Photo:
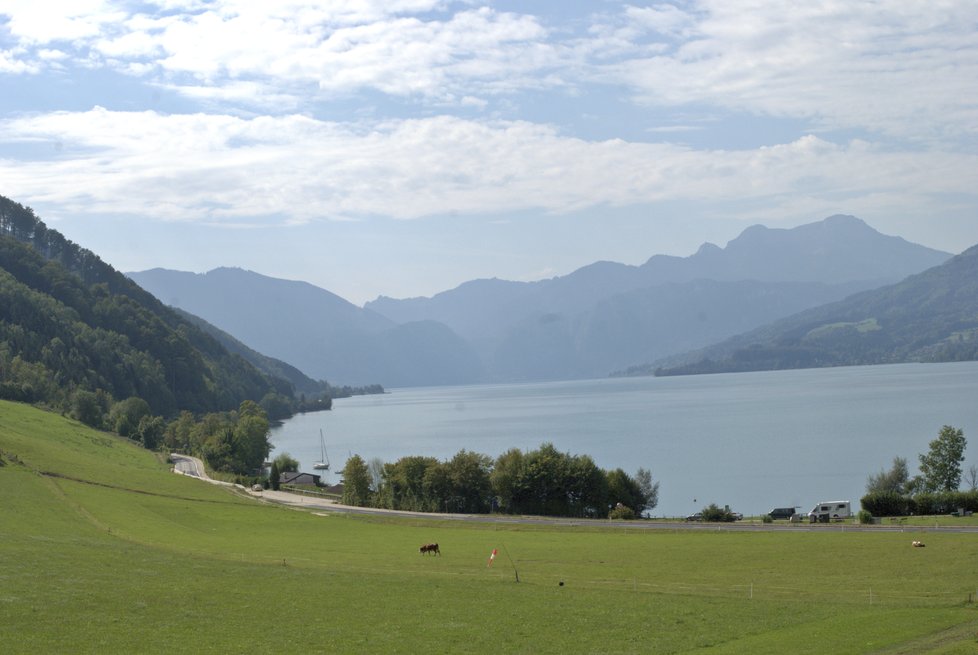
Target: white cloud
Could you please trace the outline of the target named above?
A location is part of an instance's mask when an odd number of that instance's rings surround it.
[[[23,58],[23,52],[18,50],[0,50],[0,74],[19,74],[36,73],[40,71],[41,67],[37,63],[28,61]]]
[[[762,203],[771,209],[802,206],[869,205],[888,195],[917,197],[917,204],[932,203],[933,194],[974,194],[971,171],[978,169],[978,154],[890,152],[859,141],[839,146],[812,135],[774,147],[734,151],[700,151],[673,145],[584,140],[563,136],[549,127],[523,122],[474,122],[446,116],[371,124],[349,124],[320,121],[297,115],[248,119],[204,114],[168,116],[152,112],[124,113],[97,108],[83,113],[62,112],[3,121],[0,127],[9,140],[64,144],[54,161],[0,161],[6,194],[52,205],[77,214],[118,213],[188,221],[261,222],[384,215],[404,219],[452,213],[482,214],[531,209],[559,213],[606,206],[627,206],[673,200],[692,200],[722,204]]]
[[[285,0],[278,2],[171,0],[142,3],[77,0],[56,3],[12,0],[0,9],[12,42],[0,50],[0,73],[33,72],[64,61],[44,59],[41,48],[70,54],[82,67],[104,65],[196,97],[267,108],[301,90],[306,103],[369,91],[417,100],[432,107],[479,106],[490,112],[488,100],[527,90],[560,89],[579,93],[584,87],[624,86],[636,102],[663,107],[693,106],[804,120],[814,129],[854,129],[917,141],[950,143],[978,135],[978,39],[978,4],[967,0],[932,2],[845,2],[821,0],[786,5],[779,0],[696,0],[615,6],[607,3],[586,29],[532,15],[532,3],[523,13],[503,12],[470,2],[447,0]],[[272,100],[239,94],[245,81]],[[294,110],[291,102],[279,114]]]
[[[641,102],[664,105],[703,104],[768,116],[802,118],[827,128],[856,128],[921,140],[949,140],[978,133],[978,104],[972,100],[978,88],[978,4],[967,2],[924,3],[808,2],[788,5],[770,0],[731,3],[721,0],[701,0],[687,16],[688,23],[676,18],[672,21],[683,26],[685,40],[674,49],[660,55],[624,60],[608,66],[608,72],[634,89]],[[636,24],[646,25],[644,13],[628,12]]]
[[[124,17],[125,13],[112,8],[112,3],[99,0],[51,0],[43,2],[37,2],[33,0],[7,0],[0,9],[0,16],[8,16],[7,28],[13,36],[25,45],[43,45],[61,41],[68,42],[81,41],[98,36],[106,26],[119,21]]]

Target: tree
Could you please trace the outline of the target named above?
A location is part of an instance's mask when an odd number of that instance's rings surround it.
[[[242,402],[239,408],[237,422],[234,428],[233,455],[237,472],[246,473],[261,469],[271,450],[271,445],[268,440],[269,422],[263,409],[256,403],[247,400]]]
[[[164,442],[166,446],[172,450],[182,451],[187,452],[191,452],[191,436],[196,425],[196,422],[192,413],[183,410],[179,416],[167,425],[164,435]]]
[[[125,437],[133,436],[138,428],[140,419],[151,414],[150,405],[140,397],[130,397],[125,400],[119,401],[112,406],[109,417],[109,427],[118,434]]]
[[[140,441],[144,447],[150,450],[156,450],[162,441],[165,428],[165,423],[162,417],[146,415],[140,418],[138,425],[132,437]]]
[[[597,466],[591,457],[587,455],[576,455],[570,458],[570,476],[568,492],[571,512],[575,515],[587,517],[603,517],[607,510],[608,483],[605,472]]]
[[[978,490],[978,465],[972,464],[968,469],[965,475],[964,480],[970,491],[974,491]]]
[[[490,472],[492,464],[491,458],[485,455],[462,449],[445,465],[449,486],[449,494],[453,503],[450,509],[471,513],[480,513],[488,511],[492,489],[490,481]]]
[[[928,453],[919,455],[920,467],[924,490],[929,492],[944,491],[955,491],[959,488],[962,475],[961,464],[964,460],[964,451],[967,443],[962,430],[945,424],[941,430],[938,437],[930,443],[930,449]]]
[[[71,401],[71,415],[82,423],[95,428],[102,428],[104,409],[98,395],[94,392],[88,391],[84,389],[78,389],[72,394]]]
[[[384,463],[383,459],[375,456],[370,459],[368,464],[368,468],[371,478],[371,488],[378,489],[381,487],[383,481]]]
[[[492,490],[498,502],[498,509],[505,512],[515,513],[520,511],[521,488],[525,463],[524,455],[520,449],[512,448],[496,458],[495,464],[490,475]]]
[[[384,470],[384,484],[390,494],[391,508],[412,511],[425,511],[430,503],[426,502],[426,495],[424,483],[425,475],[428,469],[440,465],[435,457],[415,456],[407,456],[401,458],[393,464],[386,464]]]
[[[608,486],[608,500],[612,506],[617,506],[619,503],[630,508],[638,514],[640,510],[639,506],[643,504],[642,491],[638,482],[630,476],[621,468],[617,468],[608,472],[607,476]]]
[[[640,467],[637,471],[635,477],[639,487],[641,498],[640,507],[633,508],[640,515],[644,512],[654,509],[658,505],[659,482],[653,483],[651,473],[648,469]]]
[[[889,471],[881,471],[876,474],[872,474],[868,477],[866,488],[867,494],[882,493],[889,493],[904,494],[908,492],[908,485],[910,481],[906,458],[894,457],[892,466]]]
[[[370,490],[370,475],[367,465],[359,455],[352,455],[347,461],[341,473],[343,477],[343,485],[342,504],[357,506],[365,506],[369,500]]]
[[[291,417],[293,413],[292,403],[289,398],[282,394],[273,392],[268,392],[261,400],[259,404],[265,412],[270,421],[279,421]]]
[[[526,464],[523,474],[522,490],[525,494],[522,499],[524,506],[520,511],[541,515],[560,516],[575,515],[570,509],[570,492],[571,482],[570,457],[558,451],[552,443],[543,443],[537,450],[526,453]]]
[[[299,462],[288,453],[287,452],[283,452],[276,457],[272,462],[277,464],[280,472],[297,472],[299,469]]]
[[[277,461],[273,461],[270,469],[269,478],[269,485],[271,489],[277,491],[280,487],[280,472]]]

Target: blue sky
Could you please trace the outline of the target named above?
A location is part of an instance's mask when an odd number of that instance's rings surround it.
[[[883,232],[956,253],[978,242],[978,5],[970,0],[866,2],[833,0],[798,3],[714,0],[673,2],[479,2],[440,0],[233,1],[163,0],[136,2],[0,0],[0,194],[33,207],[45,221],[122,271],[161,267],[202,272],[218,266],[238,266],[277,277],[310,281],[358,304],[379,296],[427,296],[480,276],[529,281],[559,275],[600,259],[639,265],[653,254],[691,255],[705,240],[723,245],[752,223],[788,228],[839,213],[855,214]]]

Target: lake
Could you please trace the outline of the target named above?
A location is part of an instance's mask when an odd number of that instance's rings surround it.
[[[445,460],[464,448],[495,457],[513,446],[528,451],[548,441],[564,452],[590,455],[602,469],[622,468],[633,475],[638,467],[647,467],[661,484],[656,516],[684,516],[714,502],[751,516],[777,507],[796,505],[806,512],[823,500],[852,500],[857,507],[869,475],[890,467],[894,456],[905,457],[913,475],[919,458],[945,423],[962,429],[970,442],[963,470],[978,461],[978,362],[939,364],[907,364],[657,378],[646,377],[539,383],[396,389],[387,394],[335,400],[333,411],[298,415],[272,430],[273,455],[288,451],[308,472],[319,457],[319,431],[324,429],[332,470],[324,479],[335,483],[349,454],[391,462],[405,455],[423,455]]]

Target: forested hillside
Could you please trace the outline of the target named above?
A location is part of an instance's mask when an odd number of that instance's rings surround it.
[[[856,294],[844,300],[803,312],[711,347],[659,365],[655,372],[659,375],[892,363],[918,361],[927,362],[978,360],[978,246],[974,246],[943,264],[881,289]]]
[[[93,395],[104,409],[113,401],[141,397],[155,415],[173,416],[183,409],[196,413],[231,410],[247,399],[258,401],[270,394],[293,398],[291,383],[262,373],[238,355],[231,354],[213,338],[160,303],[157,299],[88,251],[48,227],[29,209],[0,195],[0,398],[41,403],[65,410]]]

